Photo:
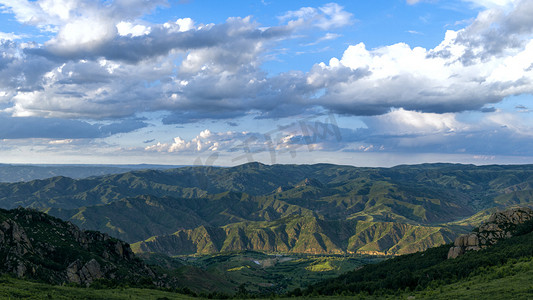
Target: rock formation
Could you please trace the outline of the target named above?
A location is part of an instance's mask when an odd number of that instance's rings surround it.
[[[66,270],[67,274],[67,278],[69,282],[72,282],[85,285],[89,285],[97,279],[104,278],[104,274],[101,268],[99,263],[94,259],[91,260],[84,265],[83,265],[79,259],[69,265]]]
[[[494,244],[499,240],[511,237],[517,225],[533,219],[533,210],[525,207],[523,208],[515,208],[492,214],[486,222],[475,232],[463,235],[457,237],[454,243],[454,246],[449,249],[448,258],[455,258],[463,254],[467,251],[475,250],[476,251]]]
[[[151,269],[135,257],[129,245],[106,234],[94,231],[83,231],[71,223],[55,218],[34,210],[20,208],[7,211],[0,208],[0,272],[11,273],[18,277],[25,277],[38,279],[51,283],[59,283],[70,282],[87,286],[99,279],[111,279],[136,281],[142,278],[153,278],[156,276]]]

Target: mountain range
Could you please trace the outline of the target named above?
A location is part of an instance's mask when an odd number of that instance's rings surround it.
[[[516,205],[529,205],[533,197],[533,165],[503,166],[482,166],[451,164],[429,164],[383,168],[363,168],[325,164],[309,165],[264,165],[256,162],[230,168],[212,167],[186,167],[164,170],[141,170],[82,179],[73,179],[63,176],[25,182],[0,184],[0,206],[6,208],[31,207],[72,222],[84,229],[98,230],[132,243],[134,251],[160,251],[171,254],[211,253],[228,250],[258,250],[268,252],[318,253],[368,253],[393,255],[414,252],[452,241],[455,237],[477,225],[496,209]]]
[[[29,181],[39,179],[44,179],[57,176],[64,176],[79,179],[88,177],[122,173],[135,170],[146,169],[164,169],[175,168],[178,166],[154,165],[149,165],[145,164],[137,165],[62,165],[48,165],[50,164],[36,165],[8,164],[0,164],[0,182],[12,182]]]

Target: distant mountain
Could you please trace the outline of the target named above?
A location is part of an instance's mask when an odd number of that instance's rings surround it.
[[[533,165],[509,166],[483,166],[448,164],[429,164],[388,168],[362,168],[324,164],[310,165],[264,165],[257,162],[230,168],[210,167],[187,167],[165,170],[142,170],[77,180],[65,177],[58,177],[27,182],[0,184],[0,207],[11,208],[19,206],[37,208],[87,229],[102,231],[130,242],[144,241],[150,238],[160,241],[180,232],[180,239],[189,246],[176,246],[176,254],[186,248],[193,252],[204,252],[203,248],[188,240],[202,227],[225,232],[225,236],[214,242],[221,244],[212,249],[263,249],[247,241],[254,230],[270,230],[274,224],[291,220],[290,215],[317,220],[316,232],[310,231],[301,235],[302,240],[319,234],[319,229],[324,231],[323,242],[332,241],[331,245],[315,248],[317,253],[324,251],[331,253],[353,250],[395,254],[421,250],[443,243],[466,230],[484,220],[493,209],[516,205],[531,205],[533,198]],[[374,243],[373,233],[363,238],[354,228],[363,221],[386,229],[379,243]],[[264,249],[280,249],[284,247],[289,251],[301,251],[289,243],[275,242]],[[243,228],[245,233],[241,239],[232,238],[231,247],[224,247],[227,237],[234,237],[233,228]],[[349,249],[347,240],[336,242],[343,238],[362,239],[367,245]],[[335,223],[351,229],[341,238],[335,237],[336,231],[329,228]],[[409,244],[396,245],[400,234],[414,237]],[[421,233],[421,228],[430,228],[431,238]],[[418,228],[412,235],[407,226]],[[284,230],[274,231],[281,238]],[[385,243],[389,237],[395,237]]]
[[[209,226],[222,226],[233,223],[245,221],[265,221],[274,220],[295,214],[302,216],[307,215],[315,215],[312,211],[303,207],[289,204],[285,201],[266,199],[262,197],[255,197],[241,193],[227,192],[194,199],[165,197],[161,198],[152,196],[141,196],[123,199],[103,205],[97,205],[72,209],[65,209],[51,208],[46,211],[50,214],[68,220],[82,227],[105,232],[130,242],[134,242],[146,239],[153,236],[172,233],[180,229],[192,229],[202,225]]]
[[[43,179],[60,176],[70,177],[76,179],[86,178],[88,177],[122,173],[142,169],[164,169],[175,168],[178,166],[150,165],[32,165],[10,164],[0,164],[0,182],[14,182],[29,181],[39,179]]]

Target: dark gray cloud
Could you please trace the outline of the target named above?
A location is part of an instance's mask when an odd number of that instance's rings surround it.
[[[466,132],[452,133],[414,134],[397,135],[377,134],[368,129],[361,130],[360,132],[363,136],[360,141],[368,145],[374,145],[373,149],[382,149],[388,152],[421,153],[437,153],[460,154],[483,155],[498,155],[529,156],[531,153],[530,149],[533,147],[533,140],[528,136],[518,134],[507,127],[492,127],[494,128]],[[349,151],[361,151],[357,148]]]
[[[106,125],[98,124],[91,124],[84,121],[49,118],[27,117],[11,117],[0,114],[0,139],[13,139],[36,138],[59,139],[86,139],[107,137],[119,133],[127,133],[147,126],[146,122],[134,120],[125,120],[121,122]]]
[[[494,107],[483,107],[480,111],[484,113],[487,113],[496,112],[496,108]]]

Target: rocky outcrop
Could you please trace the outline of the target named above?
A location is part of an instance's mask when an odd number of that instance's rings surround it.
[[[129,245],[106,234],[94,231],[83,231],[71,223],[62,221],[38,211],[20,208],[7,211],[0,208],[0,272],[10,273],[18,277],[25,277],[37,279],[52,283],[65,283],[69,282],[87,286],[99,279],[108,279],[127,280],[131,282],[148,278],[155,278],[153,271],[135,257]]]
[[[320,188],[325,186],[318,180],[313,178],[305,178],[304,180],[296,185],[295,184],[295,188],[309,186],[320,187]]]
[[[104,278],[104,274],[99,263],[94,259],[91,260],[84,265],[83,265],[79,259],[69,265],[66,270],[67,276],[68,281],[88,286],[92,283],[97,279]]]
[[[533,219],[533,210],[529,208],[515,208],[492,214],[486,222],[478,228],[477,232],[475,232],[457,237],[454,243],[454,246],[449,249],[448,256],[449,259],[458,257],[468,251],[476,251],[491,245],[502,239],[511,237],[514,231],[518,225]]]

